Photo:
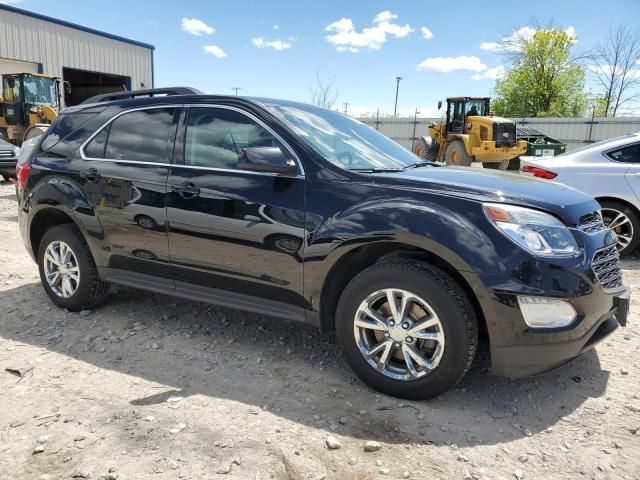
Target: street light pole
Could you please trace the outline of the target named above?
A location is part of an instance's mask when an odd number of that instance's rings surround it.
[[[235,91],[235,95],[238,96],[238,91],[242,88],[240,87],[232,87],[231,89]]]
[[[402,79],[402,77],[398,76],[396,78],[396,91],[395,98],[394,115],[394,119],[397,115],[397,108],[398,98],[399,84]]]

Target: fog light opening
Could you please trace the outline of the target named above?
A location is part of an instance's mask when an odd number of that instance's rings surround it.
[[[576,319],[577,313],[571,304],[563,300],[553,298],[530,296],[518,296],[518,302],[525,322],[529,327],[536,328],[559,328],[568,326]]]

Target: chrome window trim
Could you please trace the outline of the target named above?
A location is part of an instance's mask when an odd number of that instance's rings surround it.
[[[216,104],[163,104],[159,105],[146,106],[127,109],[120,112],[109,119],[94,132],[80,147],[79,151],[82,159],[87,160],[113,162],[122,162],[145,165],[164,166],[223,172],[244,173],[255,175],[270,176],[279,176],[285,178],[305,178],[305,173],[304,168],[298,156],[291,146],[278,134],[265,123],[250,113],[236,107]],[[244,115],[264,128],[280,142],[284,145],[296,162],[301,174],[291,176],[287,176],[275,173],[267,172],[254,172],[246,170],[234,169],[228,169],[180,164],[169,162],[150,162],[133,160],[89,157],[85,153],[86,146],[109,125],[118,118],[128,113],[161,108],[214,108],[225,109],[235,111]]]
[[[212,167],[194,166],[183,164],[172,164],[172,166],[176,166],[190,168],[229,172],[238,172],[264,174],[289,178],[301,178],[305,177],[305,171],[302,162],[294,150],[283,138],[264,122],[249,112],[236,107],[226,105],[214,104],[184,104],[183,107],[188,108],[213,108],[231,110],[239,113],[247,117],[265,129],[279,141],[288,151],[293,158],[299,168],[300,174],[292,176],[288,176],[267,172],[250,172],[246,170],[234,169],[227,169]]]
[[[128,113],[147,110],[169,108],[182,108],[183,104],[161,104],[163,105],[158,105],[138,107],[131,108],[120,112],[109,119],[102,125],[81,145],[79,150],[81,159],[86,160],[117,162],[124,162],[137,164],[154,165],[164,165],[171,166],[172,162],[151,162],[132,160],[89,157],[85,154],[85,147],[103,130],[114,121],[118,118]]]

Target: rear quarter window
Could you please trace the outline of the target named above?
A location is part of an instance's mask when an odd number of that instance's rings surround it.
[[[44,151],[47,151],[79,129],[103,110],[92,109],[87,111],[60,114],[59,118],[48,128],[40,148]]]

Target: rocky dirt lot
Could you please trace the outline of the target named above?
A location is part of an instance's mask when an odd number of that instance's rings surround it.
[[[485,345],[469,374],[456,389],[429,402],[407,402],[374,393],[352,375],[333,339],[320,336],[315,329],[233,311],[123,288],[113,289],[105,305],[92,311],[69,313],[52,306],[41,287],[37,273],[19,238],[13,185],[0,184],[0,479],[132,479],[364,480],[382,478],[423,479],[640,479],[640,292],[640,261],[625,261],[626,280],[635,290],[629,328],[621,330],[597,349],[558,371],[535,378],[512,381],[491,376]]]

